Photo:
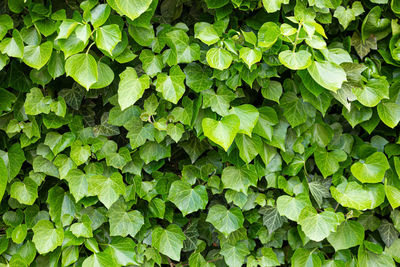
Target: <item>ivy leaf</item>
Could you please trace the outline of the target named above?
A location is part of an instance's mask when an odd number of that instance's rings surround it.
[[[43,113],[47,114],[50,113],[52,100],[48,97],[44,97],[42,92],[39,88],[35,87],[31,88],[30,92],[26,95],[26,100],[24,104],[25,112],[26,114],[31,115],[37,115]]]
[[[147,10],[150,6],[152,2],[152,0],[107,0],[108,4],[115,10],[119,13],[128,17],[132,20],[134,20],[137,18]]]
[[[96,45],[98,48],[106,51],[111,54],[113,50],[116,46],[121,40],[121,30],[120,30],[118,25],[114,24],[110,24],[112,25],[106,25],[101,27],[96,30],[96,35],[95,39]]]
[[[183,246],[183,242],[186,238],[180,227],[174,224],[170,224],[166,229],[162,228],[163,227],[158,226],[153,230],[151,235],[152,239],[152,246],[158,250],[158,251],[176,261],[180,261],[180,253]]]
[[[260,61],[262,57],[262,54],[260,50],[256,49],[252,49],[247,47],[244,47],[239,50],[239,56],[247,65],[250,70],[251,66]]]
[[[337,228],[336,232],[331,233],[327,238],[328,242],[335,248],[335,251],[348,249],[362,244],[364,239],[364,228],[359,222],[355,221],[346,220]]]
[[[36,183],[32,180],[28,178],[23,181],[25,182],[18,182],[20,181],[15,182],[11,185],[10,194],[11,197],[17,200],[18,200],[19,203],[27,205],[32,205],[38,197],[38,187]]]
[[[91,225],[92,222],[88,216],[89,215],[83,215],[80,221],[81,222],[77,222],[71,225],[70,230],[76,237],[82,237],[89,238],[93,237],[93,235]]]
[[[299,216],[298,222],[301,226],[301,228],[308,238],[315,241],[319,242],[328,237],[331,232],[335,232],[338,225],[340,225],[343,220],[344,222],[344,217],[342,213],[337,213],[330,211],[325,211],[318,213],[314,208],[310,207],[305,207],[302,211]]]
[[[307,69],[312,78],[321,86],[327,89],[335,92],[342,87],[343,82],[347,81],[346,74],[342,67],[334,63],[328,61],[322,62],[314,61]]]
[[[71,169],[73,170],[69,171],[65,179],[68,181],[68,185],[71,193],[74,197],[76,201],[77,202],[85,196],[87,196],[88,192],[88,176],[78,169]]]
[[[226,50],[222,48],[212,48],[207,52],[206,57],[207,62],[212,68],[216,69],[221,70],[227,69],[231,64],[233,59],[231,53]]]
[[[32,229],[34,234],[32,240],[37,250],[41,254],[45,254],[54,250],[63,243],[64,236],[64,232],[62,228],[55,228],[51,222],[47,220],[39,220]]]
[[[91,177],[88,181],[88,195],[97,195],[100,201],[108,208],[110,208],[112,204],[118,200],[119,196],[125,194],[125,185],[122,178],[121,174],[115,171],[110,177],[106,177],[102,175],[95,175]]]
[[[72,56],[67,59],[65,65],[65,69],[67,76],[70,76],[77,82],[88,90],[91,86],[97,82],[98,76],[98,69],[97,64],[95,60],[92,55],[88,54],[77,54]]]
[[[222,205],[218,204],[213,206],[209,209],[206,221],[212,224],[216,229],[222,233],[227,237],[231,233],[235,231],[243,226],[244,218],[242,213],[240,209],[235,207],[228,210],[227,208]]]
[[[185,217],[188,214],[205,208],[208,202],[208,198],[206,188],[203,186],[199,185],[194,188],[192,188],[190,184],[186,182],[182,181],[174,181],[171,185],[169,192],[168,199],[176,205]]]
[[[6,54],[10,57],[12,57],[23,58],[24,52],[24,48],[23,41],[21,35],[18,30],[14,29],[12,34],[12,38],[4,38],[0,44],[0,51],[2,54]]]
[[[204,133],[204,135],[214,142],[222,147],[226,151],[228,150],[240,128],[240,121],[237,115],[228,115],[222,118],[222,120],[218,121],[208,118],[204,118],[202,122],[202,126]]]
[[[0,40],[2,40],[6,34],[8,30],[13,29],[14,24],[12,19],[9,15],[5,14],[1,14],[3,15],[0,15]]]
[[[236,98],[235,94],[230,90],[223,86],[218,88],[217,93],[216,93],[211,89],[202,91],[201,93],[203,97],[203,108],[211,107],[212,110],[218,114],[222,116],[228,115],[228,110],[230,106],[230,102]]]
[[[293,221],[298,221],[300,214],[304,208],[311,205],[310,201],[306,195],[302,194],[292,197],[285,195],[278,197],[277,202],[277,209],[280,215],[288,218]]]
[[[212,71],[209,68],[207,69],[201,66],[200,64],[196,63],[190,63],[183,70],[186,76],[186,85],[191,89],[197,93],[211,88],[213,84],[213,80],[211,78]]]
[[[104,252],[98,252],[100,253],[95,253],[85,259],[82,264],[82,267],[98,267],[115,266],[116,264],[115,260],[114,259],[111,254]]]
[[[75,141],[71,146],[71,149],[70,156],[77,166],[81,165],[87,161],[91,154],[90,147],[89,145],[82,145],[82,142],[78,140],[79,141]]]
[[[281,216],[278,211],[276,207],[267,206],[263,206],[259,211],[259,213],[263,215],[263,225],[267,227],[269,233],[272,233],[281,227],[285,221],[284,217]]]
[[[167,74],[163,73],[157,75],[156,86],[157,91],[162,93],[164,99],[171,102],[175,104],[181,99],[185,91],[184,81],[185,79],[185,75],[177,64],[176,66],[171,67],[170,71],[169,76]]]
[[[281,9],[281,5],[284,4],[289,4],[289,0],[263,0],[262,2],[264,7],[268,13],[272,13],[277,11]]]
[[[253,106],[248,104],[244,104],[244,105],[233,107],[231,108],[230,113],[235,115],[239,118],[240,122],[239,130],[238,133],[242,133],[246,134],[251,137],[253,128],[254,128],[258,120],[259,116],[259,111]]]
[[[301,50],[297,52],[292,51],[288,50],[286,50],[279,53],[279,59],[282,64],[286,67],[293,70],[300,70],[308,68],[311,64],[312,62],[310,53],[304,50]]]
[[[378,104],[377,109],[379,117],[383,123],[384,123],[391,128],[393,128],[397,126],[400,121],[400,106],[398,103],[390,102],[383,102],[383,101]]]
[[[258,179],[257,174],[253,165],[248,166],[237,167],[233,166],[229,166],[224,169],[221,176],[221,179],[225,188],[229,188],[241,193],[247,194],[248,188],[250,186],[256,186]]]
[[[398,239],[399,235],[399,232],[395,229],[394,225],[386,220],[382,220],[382,221],[378,229],[380,236],[384,242],[387,247],[391,247],[391,246],[396,239]]]
[[[238,267],[242,266],[245,260],[246,256],[250,254],[250,252],[245,241],[242,240],[233,245],[227,242],[222,243],[221,248],[220,254],[224,256],[225,262],[226,262],[228,266],[237,267]]]
[[[385,78],[373,78],[375,79],[370,79],[363,88],[353,87],[353,91],[356,96],[358,101],[365,106],[369,107],[373,107],[377,105],[381,100],[386,98],[387,100],[389,97],[389,84]]]
[[[136,72],[132,67],[127,67],[125,71],[120,74],[120,81],[118,89],[118,102],[122,111],[136,103],[136,101],[142,97],[145,90],[150,87],[150,79],[148,75],[142,75],[139,79]]]
[[[126,204],[122,201],[116,201],[109,209],[108,214],[110,226],[110,236],[120,236],[125,237],[129,234],[133,239],[144,223],[144,218],[140,212],[136,210],[131,211],[127,211]]]
[[[125,266],[126,265],[137,265],[139,264],[136,258],[135,248],[136,246],[135,242],[131,239],[129,238],[125,238],[117,237],[112,239],[111,243],[110,243],[105,251],[106,253],[108,252],[111,254],[118,264]]]
[[[152,161],[156,161],[160,160],[164,158],[167,158],[171,156],[171,147],[160,144],[156,142],[147,142],[142,146],[140,148],[140,158],[147,164],[151,162]]]
[[[219,37],[218,34],[212,25],[208,23],[204,22],[199,22],[194,25],[194,33],[195,33],[194,37],[199,39],[204,43],[208,45],[211,45],[219,41]]]
[[[396,265],[392,258],[386,253],[377,254],[367,249],[364,245],[364,244],[359,247],[357,257],[358,255],[358,264],[361,266],[373,267],[374,266],[382,266],[395,267]]]
[[[385,199],[385,192],[383,184],[360,184],[356,182],[350,181],[352,182],[344,182],[335,187],[330,188],[332,196],[335,200],[343,206],[354,209],[361,210],[372,209],[382,204]]]
[[[279,26],[276,23],[272,22],[265,22],[261,27],[258,32],[258,46],[267,49],[271,48],[278,39],[281,33]]]
[[[337,150],[329,152],[324,149],[321,148],[314,151],[314,158],[318,168],[321,172],[324,177],[325,178],[335,173],[339,170],[340,164],[339,166],[339,162],[346,160],[347,156],[345,152],[340,150]]]
[[[50,40],[40,45],[34,45],[28,46],[24,48],[24,52],[23,59],[24,63],[31,67],[36,69],[39,70],[48,62],[51,56],[53,48],[53,44]]]
[[[363,183],[377,183],[381,182],[384,177],[385,173],[390,167],[386,157],[382,152],[376,152],[371,155],[365,161],[361,161],[354,163],[351,167],[351,172],[357,179]]]
[[[306,122],[307,118],[307,115],[304,103],[301,98],[298,98],[295,93],[291,92],[287,92],[289,93],[285,93],[281,99],[280,103],[284,110],[284,115],[292,127],[295,127]]]

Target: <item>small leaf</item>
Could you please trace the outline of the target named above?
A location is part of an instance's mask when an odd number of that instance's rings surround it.
[[[308,52],[304,50],[299,50],[301,51],[295,52],[290,50],[286,50],[279,53],[279,59],[282,64],[286,67],[293,70],[300,70],[308,68],[311,64],[312,63],[311,58],[311,54]]]
[[[202,126],[205,136],[209,138],[210,140],[223,147],[226,152],[232,143],[233,143],[234,139],[240,128],[240,121],[237,115],[233,115],[228,115],[222,118],[222,120],[218,121],[208,118],[204,118],[202,122]]]
[[[163,227],[158,226],[153,230],[151,235],[152,239],[152,246],[158,250],[158,251],[176,261],[180,261],[180,253],[183,246],[183,242],[186,238],[180,227],[174,224],[170,224],[166,229],[162,228]]]
[[[120,74],[120,81],[118,89],[118,101],[122,111],[134,104],[143,96],[144,90],[150,87],[150,78],[146,75],[142,75],[139,79],[136,72],[132,67],[127,67],[125,71]]]
[[[221,205],[218,204],[213,206],[209,209],[206,221],[211,223],[215,228],[226,236],[243,226],[244,218],[242,213],[240,209],[236,207],[228,210],[228,209]]]

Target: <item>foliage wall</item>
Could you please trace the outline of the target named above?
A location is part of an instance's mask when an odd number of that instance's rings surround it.
[[[141,0],[5,0],[0,3],[0,182],[1,211],[0,236],[0,266],[81,266],[85,267],[142,266],[311,266],[388,267],[400,262],[400,144],[397,126],[400,120],[400,0]]]

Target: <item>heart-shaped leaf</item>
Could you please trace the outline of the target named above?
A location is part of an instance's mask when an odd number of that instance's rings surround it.
[[[237,115],[231,114],[233,115],[228,115],[224,117],[219,121],[209,118],[204,118],[202,122],[202,126],[205,136],[208,137],[212,141],[224,148],[225,151],[227,151],[234,140],[235,137],[239,130],[240,126],[240,121]]]
[[[385,155],[381,152],[376,152],[371,155],[365,161],[361,161],[354,163],[351,167],[351,172],[357,179],[363,183],[377,183],[381,182],[384,177],[386,170],[390,168],[389,164]]]

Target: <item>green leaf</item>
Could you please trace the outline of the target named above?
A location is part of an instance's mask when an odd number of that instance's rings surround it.
[[[261,27],[258,32],[258,46],[267,49],[271,48],[278,39],[281,33],[279,27],[276,23],[272,22],[265,22]]]
[[[260,61],[262,57],[262,54],[260,50],[256,49],[252,49],[247,47],[244,47],[239,50],[239,56],[247,65],[250,70],[251,66]]]
[[[199,185],[194,188],[192,188],[190,184],[186,182],[182,181],[174,181],[171,185],[169,192],[168,199],[172,202],[177,206],[184,216],[191,213],[205,208],[208,202],[208,197],[207,192],[205,186]]]
[[[281,216],[278,211],[276,207],[267,206],[263,206],[258,212],[263,215],[263,225],[267,227],[269,233],[272,233],[281,227],[285,221],[284,217]]]
[[[175,104],[181,99],[185,91],[185,84],[184,86],[185,75],[177,64],[171,68],[169,74],[163,73],[157,75],[156,86],[156,91],[161,92],[164,99],[171,102]]]
[[[92,222],[88,216],[89,215],[83,215],[80,221],[81,222],[77,222],[71,225],[70,230],[76,237],[83,237],[88,238],[93,237],[92,229],[91,226]]]
[[[108,252],[111,254],[118,264],[125,266],[126,265],[137,265],[139,264],[137,260],[136,259],[136,254],[135,249],[136,245],[134,241],[132,239],[128,238],[122,238],[118,237],[112,239],[111,243],[110,243],[105,251],[106,253]]]
[[[284,94],[280,101],[281,105],[284,110],[283,114],[292,127],[295,127],[300,125],[306,122],[307,118],[307,115],[304,103],[301,98],[298,98],[295,93],[291,92],[289,92]]]
[[[302,231],[306,234],[307,237],[314,241],[319,242],[328,237],[330,233],[335,232],[338,225],[339,225],[344,221],[344,217],[342,213],[337,213],[330,211],[325,211],[318,213],[314,208],[310,207],[305,207],[302,211],[299,216],[298,222],[301,226]]]
[[[38,188],[36,183],[32,180],[28,178],[23,181],[25,182],[20,182],[18,181],[13,183],[10,190],[10,195],[11,197],[16,199],[19,203],[27,205],[32,205],[38,197]]]
[[[45,254],[54,250],[63,243],[64,236],[64,232],[62,228],[55,228],[51,222],[47,220],[39,220],[32,229],[34,234],[32,240],[37,250],[41,254]]]
[[[238,133],[242,133],[246,134],[250,137],[252,135],[252,131],[256,124],[258,120],[259,116],[259,112],[253,105],[245,104],[244,105],[233,107],[231,108],[230,113],[235,115],[239,118],[240,122],[239,130]]]
[[[241,267],[243,264],[245,260],[246,256],[250,254],[250,252],[247,246],[246,241],[240,241],[235,244],[234,245],[227,242],[222,243],[221,248],[220,254],[224,256],[225,261],[228,266],[237,267]]]
[[[53,48],[53,44],[50,40],[40,45],[34,45],[26,46],[24,49],[23,62],[29,66],[38,70],[40,69],[49,61],[52,54]]]
[[[98,79],[95,84],[91,85],[91,88],[94,89],[98,89],[103,88],[108,86],[113,82],[114,78],[114,73],[110,67],[106,64],[102,62],[99,61],[98,64],[97,68],[98,74]]]
[[[384,123],[391,128],[393,128],[397,126],[400,121],[400,106],[398,103],[392,102],[383,102],[383,101],[378,104],[377,109],[379,117],[383,123]]]
[[[314,251],[316,250],[309,250],[301,247],[297,249],[296,250],[292,256],[291,259],[292,266],[313,266],[319,267],[322,266],[322,261],[318,254]]]
[[[14,228],[14,229],[11,236],[14,243],[18,244],[22,243],[25,239],[27,235],[27,227],[25,224],[21,224]]]
[[[94,28],[97,28],[104,24],[107,20],[110,14],[111,10],[110,6],[106,4],[99,4],[90,11],[90,21]]]
[[[110,177],[106,177],[102,175],[95,175],[91,177],[88,181],[88,195],[97,195],[100,201],[108,208],[110,208],[112,204],[118,200],[119,196],[125,194],[125,185],[122,178],[121,174],[115,171]]]
[[[277,202],[277,207],[278,211],[281,216],[285,216],[291,220],[294,221],[298,221],[301,211],[306,207],[311,205],[310,201],[306,195],[302,194],[299,195],[295,197],[292,197],[285,195],[278,197]]]
[[[75,162],[77,166],[81,165],[86,162],[91,155],[90,146],[88,145],[82,145],[82,142],[80,141],[75,141],[71,146],[71,150],[70,155],[71,159]]]
[[[64,226],[69,225],[72,221],[75,215],[76,211],[75,201],[70,194],[66,194],[62,188],[57,186],[55,186],[50,189],[48,193],[47,202],[49,206],[49,213],[53,222],[57,225]]]
[[[141,52],[139,58],[142,63],[142,67],[145,72],[151,77],[155,76],[156,74],[161,72],[164,66],[163,60],[161,55],[156,55],[150,50],[146,49]]]
[[[200,64],[196,63],[190,63],[183,70],[186,76],[186,85],[191,89],[197,93],[211,88],[213,84],[213,80],[211,78],[212,71],[208,68],[207,69],[201,66]]]
[[[365,18],[362,24],[361,32],[363,43],[367,39],[372,35],[378,40],[380,40],[387,36],[391,31],[390,23],[390,19],[386,18],[380,18],[381,16],[381,8],[378,6],[374,6],[376,7],[372,8]]]
[[[373,107],[377,105],[383,99],[388,99],[389,97],[389,84],[386,80],[385,78],[374,78],[374,79],[367,80],[369,81],[362,88],[355,87],[354,86],[353,91],[356,96],[358,101],[365,106],[369,107]]]
[[[312,62],[310,53],[304,50],[299,50],[301,51],[295,52],[290,50],[286,50],[279,53],[279,59],[282,64],[286,67],[293,70],[300,70],[308,68],[311,64]]]
[[[282,4],[289,4],[289,0],[263,0],[262,2],[264,7],[268,13],[272,13],[280,10]]]
[[[109,221],[110,225],[110,236],[120,236],[125,237],[129,235],[133,238],[137,234],[144,223],[144,218],[140,212],[136,210],[127,211],[128,209],[123,201],[116,201],[110,208],[108,212]]]
[[[180,253],[183,246],[183,242],[186,238],[180,227],[174,224],[171,224],[165,229],[159,226],[152,230],[152,235],[151,233],[152,241],[152,246],[156,249],[163,254],[176,261],[180,261]]]
[[[165,158],[171,157],[171,147],[169,146],[165,146],[156,142],[146,142],[146,144],[140,147],[140,158],[147,164],[151,162],[152,161],[157,161],[162,159]]]
[[[382,152],[376,152],[371,155],[365,161],[361,161],[354,163],[351,167],[351,172],[357,179],[363,183],[377,183],[381,182],[384,177],[385,173],[390,167],[386,157]]]
[[[111,7],[119,13],[123,15],[125,15],[132,20],[133,20],[137,18],[147,10],[150,6],[152,2],[152,0],[107,0],[107,1]]]
[[[369,250],[363,245],[361,245],[358,250],[358,264],[359,266],[372,267],[392,267],[396,266],[391,256],[390,257],[387,253],[377,254]]]
[[[203,97],[203,108],[211,107],[211,110],[222,116],[228,115],[228,110],[230,106],[230,102],[236,98],[236,95],[230,90],[224,86],[222,86],[218,88],[217,93],[215,93],[213,89],[201,91],[201,93]]]
[[[260,150],[263,146],[262,140],[259,136],[255,135],[252,137],[242,134],[238,134],[235,139],[235,143],[239,150],[239,153],[240,157],[244,162],[249,163],[258,155]]]
[[[115,260],[111,254],[105,252],[101,252],[99,253],[95,253],[85,259],[82,264],[82,267],[100,267],[115,266],[116,264]]]
[[[2,40],[6,34],[8,30],[13,29],[14,24],[12,19],[9,15],[5,14],[1,14],[3,15],[0,15],[0,40]]]
[[[199,39],[204,43],[208,45],[211,45],[219,41],[219,35],[211,24],[204,22],[199,22],[194,25],[194,33],[195,33],[194,37]]]
[[[225,188],[229,188],[234,190],[238,192],[242,192],[247,195],[248,187],[251,186],[257,186],[258,176],[253,165],[249,166],[243,166],[241,167],[229,166],[224,169],[221,176],[221,179]]]
[[[47,114],[50,112],[52,100],[50,97],[44,97],[41,90],[39,88],[35,87],[31,88],[30,92],[26,95],[26,99],[24,104],[25,112],[28,115],[37,115],[43,113]]]
[[[335,92],[342,87],[343,82],[347,81],[346,74],[342,67],[334,63],[328,61],[322,62],[314,61],[307,69],[312,78],[320,85],[325,88],[334,92]]]
[[[244,218],[242,213],[240,209],[236,207],[228,209],[222,205],[218,204],[213,206],[209,209],[206,221],[212,224],[215,228],[226,236],[235,231],[243,226]]]
[[[336,232],[331,233],[327,238],[328,242],[335,248],[335,251],[348,249],[352,247],[357,246],[362,244],[364,239],[364,228],[359,222],[355,221],[346,220],[337,228]]]
[[[213,69],[223,70],[227,69],[231,64],[233,59],[231,53],[226,50],[222,48],[212,48],[207,52],[206,57],[207,62]]]
[[[88,175],[84,174],[81,170],[77,169],[72,169],[72,170],[68,172],[67,177],[65,178],[68,182],[68,185],[71,193],[74,197],[76,202],[77,202],[85,196],[87,196],[88,192]]]
[[[335,200],[343,206],[354,209],[361,210],[372,209],[382,204],[385,199],[385,192],[383,184],[360,184],[356,182],[350,181],[352,182],[344,182],[335,187],[330,188],[332,196]]]
[[[95,39],[96,45],[98,48],[106,51],[111,54],[113,50],[116,46],[121,40],[122,37],[121,32],[118,25],[114,24],[110,24],[112,25],[106,25],[101,27],[96,30],[96,35]]]
[[[346,160],[347,156],[345,152],[341,150],[337,150],[329,152],[324,149],[319,149],[315,150],[314,155],[315,162],[318,168],[321,172],[324,178],[328,177],[328,176],[332,175],[338,171],[340,166],[339,162]]]
[[[136,101],[142,97],[145,90],[150,87],[150,78],[146,75],[142,75],[139,79],[136,72],[132,67],[127,67],[125,71],[120,74],[120,81],[118,89],[118,102],[122,111],[136,103]]]
[[[98,76],[98,67],[96,61],[91,54],[77,54],[70,57],[66,60],[65,67],[66,72],[67,76],[70,76],[77,82],[88,90],[93,85],[97,82]]]
[[[202,126],[204,133],[204,135],[214,142],[222,147],[226,151],[228,150],[240,128],[240,120],[237,115],[228,115],[222,118],[222,120],[218,121],[208,118],[204,118],[202,122]]]
[[[4,38],[0,44],[0,52],[4,54],[6,54],[10,57],[12,57],[23,58],[24,52],[24,47],[22,38],[18,30],[14,29],[12,34],[12,38]]]

